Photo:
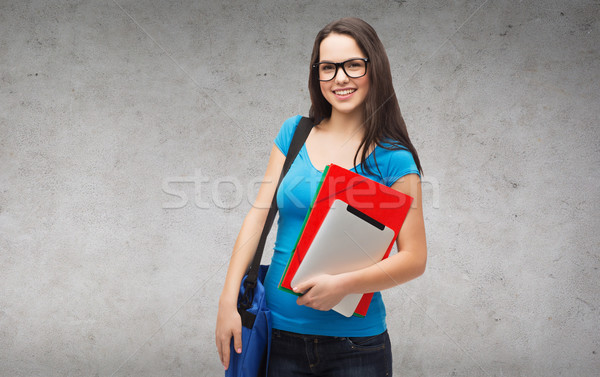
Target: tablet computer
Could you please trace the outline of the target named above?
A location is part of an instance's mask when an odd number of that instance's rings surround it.
[[[298,268],[292,280],[292,287],[300,283],[320,274],[337,274],[361,269],[379,262],[383,257],[394,238],[394,231],[341,200],[336,199],[333,203]],[[352,316],[363,294],[351,294],[344,297],[340,303],[332,309],[347,317]]]

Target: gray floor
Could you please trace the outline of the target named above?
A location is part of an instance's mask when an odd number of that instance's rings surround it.
[[[385,292],[396,376],[593,376],[600,370],[599,207],[600,162],[599,99],[600,64],[599,1],[403,1],[277,2],[105,1],[0,1],[0,376],[218,376],[222,374],[213,343],[216,304],[233,243],[265,166],[274,137],[285,118],[308,112],[307,67],[314,36],[328,21],[353,14],[372,23],[388,50],[400,104],[425,170],[424,185],[429,251],[428,271],[415,281]]]

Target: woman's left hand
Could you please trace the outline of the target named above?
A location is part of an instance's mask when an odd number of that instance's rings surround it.
[[[329,310],[339,303],[349,292],[345,292],[342,275],[332,275],[322,274],[306,281],[293,287],[294,292],[299,293],[306,292],[297,299],[297,304],[306,306],[318,310],[325,311]]]

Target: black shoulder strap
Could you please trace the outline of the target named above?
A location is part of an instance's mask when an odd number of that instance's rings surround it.
[[[278,189],[280,184],[305,142],[313,126],[309,118],[302,117],[296,129],[288,150],[286,157],[273,199],[264,226],[257,248],[253,261],[248,271],[248,275],[245,281],[246,289],[255,287],[258,277],[258,273],[266,239],[274,221],[275,216],[278,210],[276,198]]]

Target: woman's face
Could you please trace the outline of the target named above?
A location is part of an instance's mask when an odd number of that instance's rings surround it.
[[[364,108],[363,105],[369,89],[369,74],[367,65],[367,74],[358,78],[352,78],[347,76],[343,69],[339,68],[335,77],[329,81],[321,81],[320,86],[322,93],[325,98],[332,106],[332,113],[336,111],[345,114],[350,114],[355,113],[361,117]],[[348,35],[332,33],[323,40],[320,45],[320,62],[327,62],[340,63],[355,58],[366,58],[354,39]]]

